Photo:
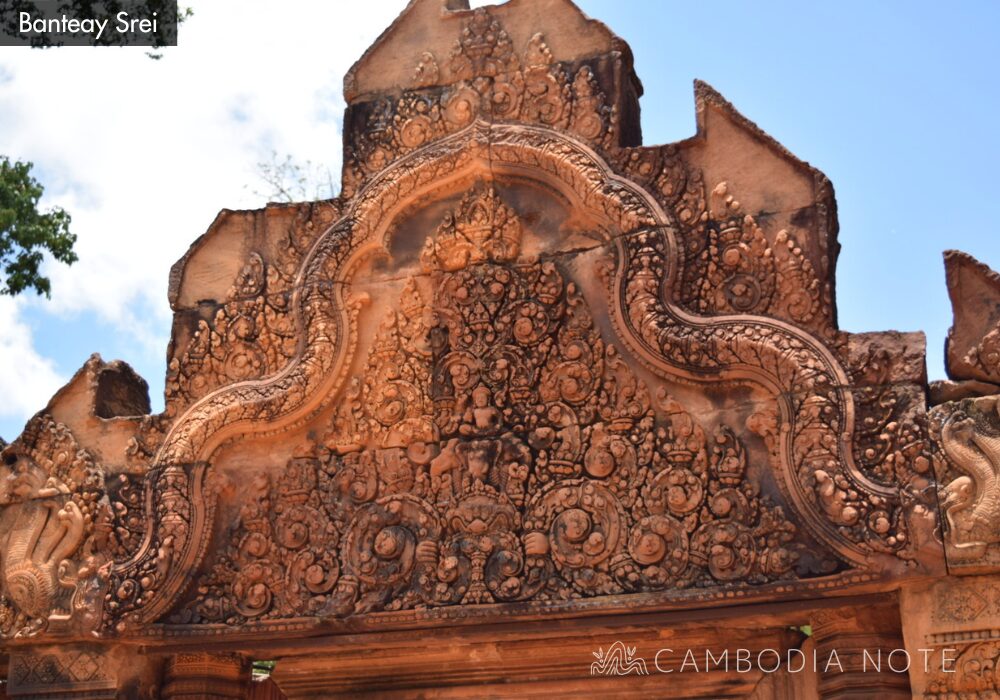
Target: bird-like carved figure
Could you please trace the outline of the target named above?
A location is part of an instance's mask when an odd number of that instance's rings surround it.
[[[947,418],[941,428],[941,445],[950,462],[964,473],[943,487],[943,507],[950,529],[952,547],[964,557],[979,558],[989,544],[1000,539],[1000,435],[990,435],[964,410],[958,410]],[[1000,418],[998,397],[985,397],[972,402],[971,409],[983,419],[994,416]]]

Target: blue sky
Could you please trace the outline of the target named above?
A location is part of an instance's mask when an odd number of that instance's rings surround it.
[[[642,102],[645,141],[652,143],[682,139],[694,130],[690,83],[695,76],[709,82],[739,109],[797,155],[822,170],[834,183],[839,209],[841,253],[837,271],[837,296],[840,326],[848,331],[923,330],[928,334],[928,368],[931,378],[943,378],[943,343],[951,318],[941,259],[942,249],[959,247],[1000,270],[1000,222],[986,214],[997,200],[995,172],[1000,156],[1000,133],[996,128],[1000,94],[1000,41],[1000,3],[862,2],[815,3],[789,2],[640,3],[587,0],[581,3],[591,15],[608,19],[615,31],[629,39],[646,92]]]
[[[154,408],[161,407],[170,316],[165,300],[168,268],[224,207],[256,207],[254,166],[273,150],[339,170],[342,73],[403,7],[403,0],[372,0],[361,5],[320,1],[213,0],[193,3],[195,16],[181,31],[180,44],[155,63],[133,49],[33,51],[0,47],[0,153],[33,160],[52,202],[73,212],[81,261],[70,269],[53,269],[53,300],[0,300],[0,430],[8,440],[93,351],[128,361],[150,382]],[[631,44],[646,92],[642,102],[645,143],[666,143],[694,133],[693,79],[704,79],[793,152],[828,174],[836,189],[841,227],[837,295],[841,327],[848,331],[924,330],[927,334],[930,378],[943,378],[942,348],[950,317],[940,251],[957,247],[1000,269],[1000,223],[989,214],[996,199],[993,173],[1000,156],[1000,138],[995,127],[1000,106],[999,3],[863,2],[696,2],[579,0],[585,12],[604,21]],[[276,32],[274,27],[291,16],[302,22],[293,30]]]

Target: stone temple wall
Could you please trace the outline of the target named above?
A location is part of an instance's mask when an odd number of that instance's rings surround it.
[[[838,223],[832,186],[822,173],[794,157],[704,83],[696,83],[697,135],[667,146],[642,146],[638,99],[642,92],[627,44],[565,0],[517,0],[471,11],[459,0],[413,0],[347,75],[343,191],[337,199],[222,213],[171,271],[169,297],[174,313],[164,413],[151,416],[146,384],[125,364],[93,357],[3,451],[0,479],[0,632],[10,697],[508,697],[984,697],[997,694],[1000,618],[1000,277],[962,253],[945,254],[956,321],[947,345],[950,381],[927,384],[922,333],[848,333],[838,330],[834,291]],[[726,651],[755,658],[746,673],[701,662]],[[809,658],[808,669],[770,671],[770,653]],[[269,681],[250,682],[251,661],[277,661]],[[671,675],[689,652],[698,660],[695,673]]]

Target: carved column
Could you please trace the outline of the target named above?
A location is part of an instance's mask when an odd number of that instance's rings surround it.
[[[816,611],[812,617],[813,638],[815,642],[819,695],[822,699],[861,698],[911,698],[907,663],[897,605],[884,603],[849,608],[823,609]]]
[[[232,698],[245,698],[249,695],[251,678],[249,660],[237,654],[183,653],[172,657],[167,663],[162,694],[163,700],[222,700]]]

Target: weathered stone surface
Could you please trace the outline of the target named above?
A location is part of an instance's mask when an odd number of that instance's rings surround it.
[[[945,380],[930,381],[928,392],[929,404],[932,406],[968,398],[1000,394],[1000,385],[974,380],[963,380],[959,381]]]
[[[954,317],[953,325],[949,330],[946,347],[946,365],[949,377],[956,380],[978,380],[996,384],[1000,383],[1000,275],[968,254],[951,250],[944,253],[945,264],[949,295],[951,299]]]
[[[178,654],[167,660],[164,679],[163,696],[164,700],[193,700],[197,698],[209,698],[215,700],[247,698],[250,690],[250,664],[248,659],[238,654],[217,654],[199,652]]]
[[[160,663],[137,653],[125,646],[111,650],[90,644],[64,644],[57,646],[43,646],[25,650],[12,650],[6,674],[5,697],[58,700],[64,698],[84,698],[101,699],[158,697]]]
[[[888,660],[904,648],[900,620],[900,609],[895,600],[890,600],[866,606],[864,616],[859,615],[856,609],[821,608],[814,613],[812,619],[812,635],[819,662],[817,670],[817,691],[821,698],[881,697],[890,698],[912,698],[908,667],[901,662],[894,666]],[[836,665],[830,663],[835,657]]]
[[[453,60],[458,65],[454,70],[466,70],[471,78],[480,73],[490,74],[502,69],[508,46],[526,45],[536,33],[550,34],[554,37],[548,46],[558,61],[569,61],[600,56],[625,49],[625,44],[602,23],[588,18],[573,3],[566,0],[547,0],[531,3],[520,0],[500,5],[480,14],[491,21],[469,23],[472,13],[466,0],[417,0],[410,3],[349,71],[345,81],[345,98],[353,103],[367,95],[378,95],[396,90],[450,85],[452,81],[450,72],[423,70],[415,74],[418,65],[406,62],[411,53],[424,51],[439,55],[444,63]],[[492,40],[487,38],[488,31],[502,31],[504,35]],[[481,59],[481,64],[466,65]]]
[[[1000,569],[1000,440],[1000,396],[992,395],[942,404],[933,408],[930,414],[931,436],[941,448],[934,461],[941,492],[940,501],[944,517],[945,543],[950,568],[954,571],[976,572]]]
[[[539,627],[512,635],[498,628],[453,631],[446,636],[428,631],[376,645],[371,642],[352,647],[317,649],[315,654],[280,658],[273,678],[290,698],[328,697],[347,698],[372,693],[381,697],[404,698],[418,688],[427,697],[454,697],[473,684],[479,697],[521,697],[539,693],[558,698],[595,697],[748,697],[757,690],[774,691],[769,675],[756,666],[741,673],[734,672],[736,649],[750,649],[755,659],[765,648],[783,656],[802,645],[805,635],[790,626],[780,624],[780,616],[759,615],[737,620],[707,620],[699,622],[658,621],[659,625],[630,626],[614,620],[605,621],[609,642],[595,645],[590,623],[562,627],[557,645],[552,642],[552,630]],[[808,698],[809,674],[794,674],[780,683],[788,694],[761,694],[760,698]],[[647,672],[619,676],[597,672],[627,658]],[[728,649],[729,669],[706,662],[706,652],[721,660]],[[719,639],[714,629],[722,623],[728,628],[725,640]],[[772,652],[764,652],[768,669],[774,659]],[[535,678],[543,672],[547,681],[540,685]],[[614,640],[629,639],[627,648]],[[692,652],[682,673],[688,648]],[[584,673],[580,671],[580,660],[585,660]]]
[[[903,619],[906,648],[912,652],[910,675],[914,696],[931,699],[970,698],[992,698],[1000,694],[1000,684],[994,671],[1000,656],[1000,646],[996,641],[1000,634],[1000,583],[996,576],[971,576],[967,577],[948,577],[935,581],[915,583],[902,589],[900,611]]]
[[[628,46],[565,0],[518,1],[470,11],[460,0],[415,0],[347,76],[343,192],[335,200],[223,212],[171,271],[169,297],[174,314],[163,414],[150,415],[145,383],[126,366],[93,357],[0,455],[0,638],[30,667],[64,668],[85,641],[87,658],[105,660],[141,647],[140,680],[104,673],[100,692],[142,690],[165,697],[237,697],[247,692],[249,658],[278,659],[273,681],[287,696],[473,697],[509,693],[581,697],[661,694],[665,677],[686,696],[849,697],[930,692],[924,675],[856,669],[858,659],[927,636],[908,604],[936,584],[961,586],[955,573],[994,575],[1000,563],[996,396],[945,402],[929,410],[923,334],[845,332],[837,327],[834,287],[837,222],[832,186],[820,172],[790,154],[703,82],[695,85],[698,133],[677,145],[641,146],[637,83]],[[846,652],[851,668],[832,672],[614,676],[609,669],[667,660],[733,648]],[[58,692],[94,691],[62,673]],[[988,386],[941,388],[941,400]]]

